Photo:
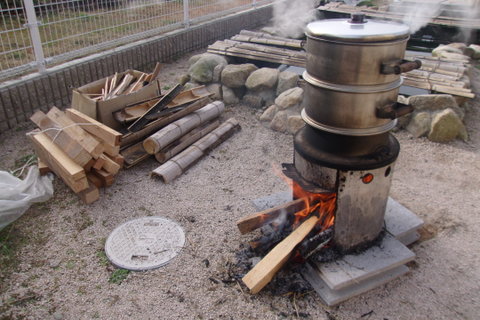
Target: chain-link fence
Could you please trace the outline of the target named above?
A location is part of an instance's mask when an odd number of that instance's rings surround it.
[[[46,67],[137,40],[157,35],[177,28],[188,27],[194,23],[207,20],[214,17],[273,2],[273,0],[126,0],[2,0],[0,4],[0,79],[5,79],[33,71],[43,71]]]

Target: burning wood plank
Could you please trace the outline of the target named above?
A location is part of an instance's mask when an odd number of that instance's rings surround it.
[[[287,237],[276,246],[253,268],[241,279],[254,295],[255,294],[262,290],[273,278],[274,276],[288,260],[296,246],[301,243],[304,238],[311,232],[319,220],[318,216],[312,216],[306,220]]]
[[[241,233],[241,234],[245,234],[256,229],[261,227],[269,223],[278,218],[283,214],[290,215],[295,213],[306,208],[306,203],[305,199],[297,199],[286,203],[254,214],[241,219],[236,222],[237,226]]]

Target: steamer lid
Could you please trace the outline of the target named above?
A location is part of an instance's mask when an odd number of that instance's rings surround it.
[[[315,21],[307,25],[306,30],[307,37],[319,39],[349,42],[381,42],[398,40],[408,38],[409,34],[409,28],[407,25],[388,21],[365,19],[364,14],[352,14],[352,19],[331,19]]]

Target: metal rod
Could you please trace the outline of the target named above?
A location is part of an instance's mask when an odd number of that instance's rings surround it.
[[[188,28],[190,25],[189,5],[189,0],[183,0],[183,23],[185,28]]]
[[[35,56],[37,67],[39,72],[44,72],[46,71],[44,54],[40,35],[39,30],[39,23],[37,19],[33,3],[33,0],[24,0],[25,10],[27,17],[28,22],[26,25],[28,28],[30,35]]]

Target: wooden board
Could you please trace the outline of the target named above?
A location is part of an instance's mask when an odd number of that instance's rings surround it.
[[[64,131],[75,137],[78,143],[88,152],[96,159],[103,153],[103,148],[102,144],[89,134],[82,129],[78,124],[65,115],[66,114],[55,107],[52,107],[47,114],[48,117],[61,125]]]
[[[171,102],[167,104],[166,109],[171,109],[188,104],[188,103],[192,103],[204,97],[212,96],[214,94],[207,90],[205,86],[200,86],[198,87],[183,91],[176,96]],[[119,111],[114,113],[114,118],[121,122],[126,123],[134,121],[146,113],[157,101],[150,101],[135,106],[127,107]]]
[[[297,199],[292,201],[248,216],[241,219],[236,222],[238,228],[242,235],[254,230],[272,221],[278,217],[283,214],[288,215],[297,212],[306,208],[306,204],[304,199]]]
[[[122,134],[114,130],[92,118],[84,114],[77,110],[71,108],[67,108],[66,111],[67,116],[75,122],[78,123],[83,123],[88,124],[81,128],[99,138],[105,142],[113,146],[119,146]]]
[[[66,131],[62,130],[62,126],[60,124],[46,116],[42,111],[36,111],[29,119],[38,126],[45,134],[51,138],[53,142],[57,145],[74,161],[82,167],[86,165],[92,158],[92,157],[77,141],[73,135]]]
[[[312,216],[306,220],[287,237],[276,246],[253,268],[241,279],[253,294],[257,293],[267,285],[272,280],[274,276],[288,260],[294,249],[312,230],[319,220],[318,216]]]
[[[41,176],[45,175],[50,172],[52,172],[52,171],[48,166],[45,161],[44,161],[40,158],[38,158],[38,166],[39,172]]]
[[[37,132],[32,132],[29,136],[33,143],[35,151],[40,158],[45,161],[49,168],[69,186],[73,191],[77,193],[88,188],[88,183],[84,169],[71,159],[57,146],[50,140],[48,136],[43,133]]]
[[[98,200],[99,198],[99,191],[98,187],[94,184],[90,182],[88,188],[78,193],[78,194],[82,201],[86,204],[90,204]]]

